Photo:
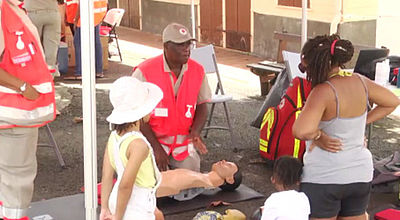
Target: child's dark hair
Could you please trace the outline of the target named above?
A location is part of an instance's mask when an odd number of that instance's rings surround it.
[[[112,124],[112,130],[116,130],[118,134],[120,134],[128,130],[132,125],[136,125],[138,121],[134,121],[136,122],[132,122],[121,124]]]
[[[302,50],[301,54],[302,58],[306,63],[307,76],[307,80],[311,82],[312,88],[319,84],[328,80],[328,73],[331,71],[332,67],[338,66],[343,68],[345,63],[351,60],[354,52],[354,48],[351,42],[347,40],[340,39],[339,35],[334,34],[330,36],[325,35],[316,37],[307,41]]]
[[[276,182],[280,184],[282,184],[285,189],[290,189],[295,187],[300,181],[300,180],[302,173],[302,166],[303,166],[299,159],[289,156],[283,156],[279,158],[279,159],[275,161],[273,169],[273,178],[274,176]]]

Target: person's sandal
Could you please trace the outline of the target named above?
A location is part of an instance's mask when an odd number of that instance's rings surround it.
[[[82,80],[82,76],[67,76],[62,79],[66,80]]]

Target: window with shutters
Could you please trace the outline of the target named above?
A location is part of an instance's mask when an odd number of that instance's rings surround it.
[[[278,5],[285,6],[296,7],[300,7],[301,9],[302,5],[302,0],[278,0]],[[308,7],[306,8],[310,8],[310,0],[307,0],[307,5]]]

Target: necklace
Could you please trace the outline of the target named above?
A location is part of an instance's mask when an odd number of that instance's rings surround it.
[[[337,76],[343,76],[341,77],[348,76],[352,76],[352,73],[351,72],[347,72],[343,70],[340,70],[336,73],[334,73],[327,78],[331,78]]]

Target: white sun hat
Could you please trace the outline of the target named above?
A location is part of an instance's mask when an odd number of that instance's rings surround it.
[[[118,79],[112,84],[109,95],[111,103],[114,108],[111,114],[107,117],[107,121],[113,124],[122,124],[136,121],[142,118],[151,113],[163,97],[163,93],[161,89],[156,85],[151,83],[143,82],[133,77],[129,76],[125,76]]]

